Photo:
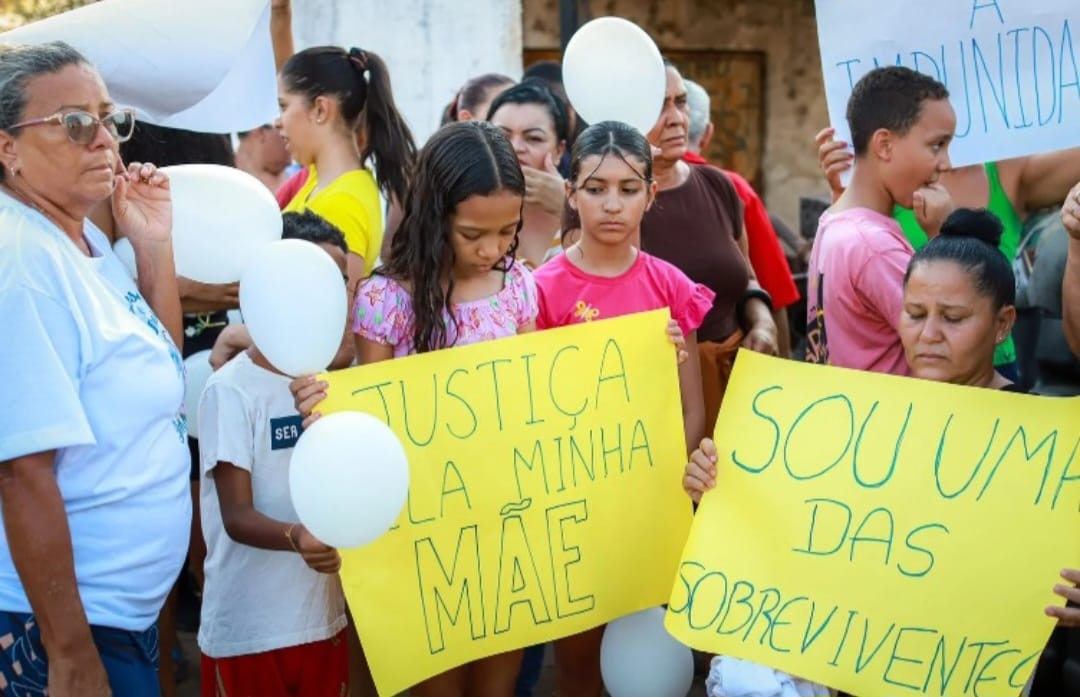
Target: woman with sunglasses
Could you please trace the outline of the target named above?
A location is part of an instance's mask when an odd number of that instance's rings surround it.
[[[172,253],[170,183],[152,164],[122,164],[117,146],[132,135],[134,115],[113,105],[99,73],[72,47],[57,41],[33,47],[0,47],[0,314],[5,320],[0,348],[0,505],[4,534],[0,539],[0,696],[63,697],[158,696],[156,618],[183,562],[190,522],[183,366],[180,356],[181,314]],[[87,214],[94,205],[110,198],[117,228],[133,243],[138,275],[137,287]]]

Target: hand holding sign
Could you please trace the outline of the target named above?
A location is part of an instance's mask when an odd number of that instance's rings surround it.
[[[394,433],[380,420],[361,412],[340,412],[320,419],[304,432],[297,443],[290,464],[290,490],[294,508],[307,530],[319,540],[334,547],[346,549],[363,546],[383,535],[394,523],[405,504],[409,480],[408,464],[404,449]]]
[[[666,87],[665,69],[658,49],[647,33],[633,23],[619,17],[603,17],[588,22],[575,33],[567,45],[563,60],[562,74],[568,97],[574,108],[586,122],[595,123],[607,120],[622,121],[646,134],[654,127],[662,109]]]

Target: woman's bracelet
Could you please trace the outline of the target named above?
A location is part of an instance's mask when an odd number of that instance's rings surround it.
[[[736,319],[745,327],[749,327],[749,323],[745,316],[746,307],[751,300],[755,299],[759,300],[765,304],[770,312],[774,310],[772,299],[768,292],[761,288],[748,288],[736,304]]]
[[[285,531],[285,535],[293,551],[300,555],[300,550],[299,550],[293,537],[293,532],[298,523],[292,523]]]

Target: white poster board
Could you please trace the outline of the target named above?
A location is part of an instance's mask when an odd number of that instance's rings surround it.
[[[439,126],[441,113],[468,79],[495,71],[519,80],[522,73],[522,8],[520,0],[473,0],[469,3],[427,0],[292,0],[293,27],[297,50],[316,45],[329,44],[372,50],[382,57],[389,68],[396,105],[412,130],[419,148]]]
[[[60,39],[72,45],[87,57],[103,75],[115,103],[136,108],[140,119],[159,125],[197,131],[221,133],[248,130],[272,121],[277,115],[276,74],[269,31],[269,0],[106,0],[0,34],[1,43],[32,44]]]
[[[877,66],[898,64],[932,75],[946,85],[957,117],[956,138],[949,153],[954,166],[994,161],[1080,145],[1080,0],[816,0],[817,22],[829,116],[840,140],[851,142],[845,115],[848,98],[857,80]]]

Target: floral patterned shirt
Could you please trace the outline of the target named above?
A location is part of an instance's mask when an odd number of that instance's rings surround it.
[[[445,313],[449,345],[463,345],[515,335],[519,328],[535,321],[538,313],[536,288],[531,274],[522,263],[514,262],[506,274],[503,288],[490,297],[453,305],[452,310],[455,322]],[[394,347],[394,358],[414,353],[414,318],[409,291],[393,279],[380,275],[373,275],[364,281],[358,289],[353,311],[353,332],[363,338]]]

